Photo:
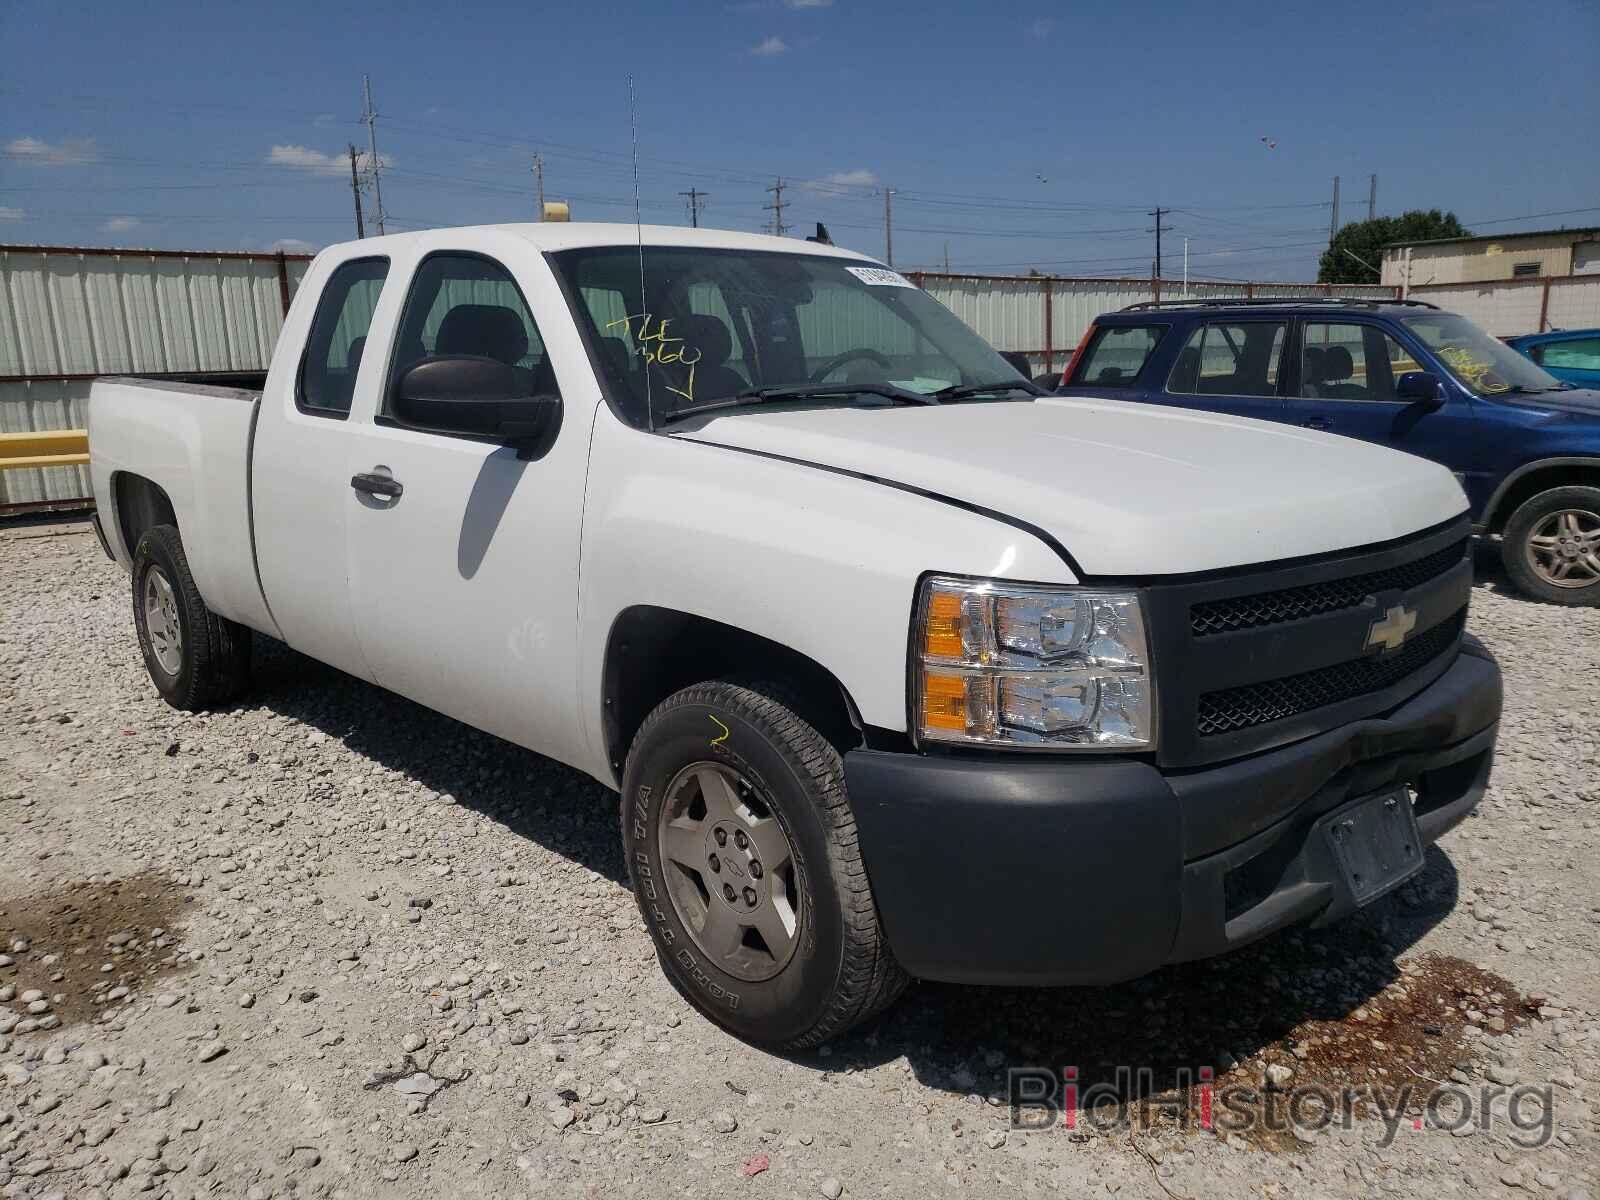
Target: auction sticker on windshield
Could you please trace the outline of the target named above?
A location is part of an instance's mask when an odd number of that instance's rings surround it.
[[[914,284],[897,272],[883,268],[848,266],[845,269],[864,283],[877,286],[891,286],[915,288]]]

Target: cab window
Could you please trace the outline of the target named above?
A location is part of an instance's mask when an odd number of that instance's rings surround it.
[[[485,356],[517,369],[525,396],[557,394],[556,381],[539,331],[525,300],[508,271],[498,262],[479,255],[453,252],[430,255],[419,266],[410,287],[400,321],[382,414],[393,421],[393,396],[405,371],[432,356]]]
[[[367,335],[389,267],[387,258],[357,259],[341,264],[330,276],[318,300],[296,382],[296,403],[301,412],[343,420],[349,414],[358,370],[366,345]]]

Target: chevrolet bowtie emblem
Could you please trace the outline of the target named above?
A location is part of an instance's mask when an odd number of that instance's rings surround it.
[[[1417,614],[1403,605],[1396,605],[1388,609],[1384,616],[1372,623],[1366,641],[1367,648],[1380,647],[1385,651],[1398,650],[1417,623]]]

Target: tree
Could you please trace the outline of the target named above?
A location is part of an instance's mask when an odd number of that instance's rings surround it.
[[[1470,236],[1470,231],[1462,225],[1454,213],[1433,210],[1410,210],[1398,217],[1384,217],[1348,224],[1339,229],[1328,249],[1320,256],[1318,282],[1353,284],[1376,284],[1380,282],[1383,248],[1392,243]]]

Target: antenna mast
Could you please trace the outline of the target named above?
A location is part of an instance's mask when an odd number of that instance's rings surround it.
[[[633,193],[636,222],[640,291],[641,326],[640,335],[644,332],[643,327],[649,320],[645,279],[645,259],[640,212],[636,104],[633,75],[628,75],[628,88],[632,149]],[[652,390],[649,363],[646,361],[644,371],[646,394],[647,428],[654,433]]]
[[[774,214],[769,229],[776,236],[785,236],[791,227],[783,221],[783,211],[789,204],[783,200],[783,192],[787,186],[781,177],[776,177],[774,185],[765,189],[774,195],[774,203],[763,206]]]

